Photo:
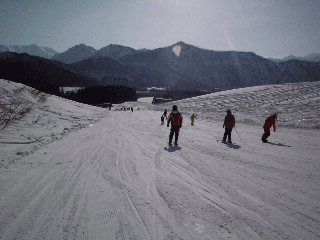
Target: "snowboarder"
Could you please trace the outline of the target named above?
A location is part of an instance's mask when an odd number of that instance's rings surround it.
[[[191,125],[194,125],[194,119],[197,119],[193,113],[192,116],[188,119],[191,119]]]
[[[164,125],[164,116],[162,114],[161,119],[161,125]]]
[[[263,127],[264,131],[264,133],[261,138],[262,142],[267,143],[268,141],[267,139],[270,135],[270,129],[273,125],[273,130],[275,133],[276,129],[277,113],[274,113],[274,114],[270,116],[266,119]]]
[[[232,114],[230,109],[226,110],[227,114],[225,117],[224,121],[223,128],[225,128],[225,130],[223,138],[222,143],[226,143],[226,140],[228,136],[228,143],[232,143],[231,138],[231,134],[232,130],[235,125],[235,118]]]
[[[178,110],[176,105],[175,104],[172,108],[172,112],[169,115],[167,122],[167,127],[169,127],[169,123],[171,123],[171,128],[169,138],[169,145],[172,145],[173,135],[175,135],[175,145],[178,145],[178,140],[180,128],[182,127],[182,124],[183,118],[181,114]]]
[[[165,108],[164,114],[163,114],[166,119],[167,119],[167,110]]]

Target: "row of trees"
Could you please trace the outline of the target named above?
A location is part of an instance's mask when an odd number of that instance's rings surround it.
[[[90,87],[86,88],[80,90],[75,93],[71,93],[61,94],[62,96],[63,97],[82,103],[93,105],[97,105],[103,103],[120,103],[128,101],[136,101],[137,99],[136,91],[134,89],[124,86],[98,86],[94,87]]]

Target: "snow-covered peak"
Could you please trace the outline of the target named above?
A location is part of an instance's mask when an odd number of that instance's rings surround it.
[[[8,46],[4,45],[0,45],[0,52],[4,52],[9,51],[9,52],[26,53],[30,55],[37,56],[49,59],[55,55],[56,54],[58,54],[58,52],[51,48],[47,47],[42,47],[35,44],[30,44],[32,45],[12,45]]]

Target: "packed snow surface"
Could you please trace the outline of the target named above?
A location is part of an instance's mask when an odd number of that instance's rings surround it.
[[[0,80],[1,94],[7,98],[19,97],[33,104],[33,109],[24,120],[1,131],[0,142],[0,239],[225,239],[320,239],[320,140],[319,124],[320,82],[255,87],[226,91],[160,105],[151,105],[149,97],[133,102],[116,105],[111,111],[70,101],[54,96],[36,94],[30,87],[18,92],[24,85]],[[165,108],[169,111],[174,103],[185,117],[179,139],[179,146],[168,147],[169,127],[160,124],[160,118]],[[236,129],[232,132],[233,144],[220,144],[224,130],[222,126],[226,108],[231,108],[236,119]],[[278,112],[279,118],[276,132],[271,132],[270,143],[261,143],[264,119],[274,112]],[[116,111],[123,106],[133,106],[134,111]],[[198,116],[193,127],[189,118],[193,112]]]

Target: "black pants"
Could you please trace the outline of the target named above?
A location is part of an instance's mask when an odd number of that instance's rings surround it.
[[[173,139],[173,135],[175,135],[175,143],[179,142],[178,141],[180,127],[178,126],[171,126],[171,128],[169,138],[169,143],[171,144]]]
[[[224,134],[223,141],[227,141],[226,140],[228,136],[228,141],[231,141],[231,136],[232,128],[225,128],[225,133]]]
[[[261,140],[264,141],[268,140],[267,139],[270,135],[270,130],[265,130],[264,134],[263,135]]]

